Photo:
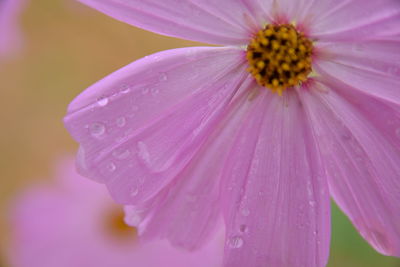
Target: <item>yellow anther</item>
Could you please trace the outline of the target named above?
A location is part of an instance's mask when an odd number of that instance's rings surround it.
[[[264,33],[265,36],[268,37],[272,35],[273,33],[274,32],[270,29],[267,29]],[[261,32],[263,32],[262,30]]]
[[[286,63],[283,63],[285,64],[281,64],[283,65],[281,66],[283,70],[289,71],[290,70],[290,66]]]
[[[298,68],[301,69],[304,67],[304,63],[302,62],[298,62],[297,65]]]
[[[263,69],[265,66],[265,62],[263,61],[259,61],[257,62],[257,66],[259,69]]]
[[[268,39],[264,38],[262,40],[261,38],[261,42],[264,46],[268,45],[269,41]]]
[[[278,50],[280,46],[280,45],[277,41],[273,40],[275,41],[272,41],[272,47],[274,50]]]

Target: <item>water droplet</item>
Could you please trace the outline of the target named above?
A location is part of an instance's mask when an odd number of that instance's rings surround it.
[[[239,228],[240,232],[245,233],[249,232],[248,231],[248,229],[247,225],[243,224],[239,226]]]
[[[315,201],[309,201],[309,205],[313,207],[317,204],[316,203]]]
[[[131,188],[130,195],[133,197],[137,196],[139,192],[139,188],[136,186],[134,186]]]
[[[241,214],[244,216],[248,216],[250,214],[250,210],[247,208],[242,208],[241,210]]]
[[[192,49],[187,49],[186,53],[185,54],[186,58],[190,60],[191,60],[195,59],[197,54],[196,50]]]
[[[159,93],[159,89],[157,88],[152,88],[151,90],[151,94],[154,96],[158,94]]]
[[[89,126],[89,131],[92,136],[96,138],[98,138],[102,136],[105,133],[106,129],[104,124],[97,122],[93,123]]]
[[[141,141],[137,143],[138,149],[138,156],[146,163],[150,163],[150,154],[148,150],[147,145],[143,142]]]
[[[111,162],[107,165],[107,168],[110,172],[114,172],[116,169],[116,165],[112,162]]]
[[[116,122],[117,126],[120,127],[124,127],[126,125],[126,121],[125,117],[121,117],[117,119]]]
[[[228,244],[230,248],[238,248],[242,247],[244,242],[242,238],[239,236],[233,236],[235,237],[231,237],[228,241]]]
[[[124,94],[126,94],[130,92],[130,87],[127,85],[125,84],[121,86],[121,92]]]
[[[142,94],[145,95],[149,92],[149,88],[145,87],[146,88],[142,88]]]
[[[142,215],[140,211],[130,210],[127,214],[126,212],[125,222],[126,220],[127,224],[133,226],[138,227],[142,221],[143,220]]]
[[[128,158],[130,154],[130,151],[126,149],[117,149],[112,152],[113,157],[114,157],[121,160]]]
[[[162,81],[167,81],[168,79],[168,77],[166,73],[160,73],[159,80]]]
[[[106,106],[109,102],[109,99],[108,98],[103,96],[104,97],[99,97],[97,100],[97,104],[102,107]]]

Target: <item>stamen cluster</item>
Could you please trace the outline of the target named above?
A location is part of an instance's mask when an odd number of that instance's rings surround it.
[[[283,90],[298,85],[302,82],[306,81],[308,76],[312,69],[311,67],[313,44],[303,33],[297,31],[295,27],[291,24],[286,24],[276,25],[270,24],[258,32],[247,48],[247,58],[250,66],[248,70],[254,77],[259,84],[270,89],[275,92],[281,95]]]

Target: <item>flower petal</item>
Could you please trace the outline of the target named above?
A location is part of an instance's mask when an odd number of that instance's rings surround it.
[[[127,208],[127,222],[135,226],[139,226],[140,234],[143,239],[167,238],[173,245],[184,247],[188,249],[197,249],[210,239],[210,235],[214,232],[221,215],[219,202],[220,196],[220,174],[223,167],[223,163],[229,152],[232,145],[234,133],[239,129],[248,109],[252,106],[252,102],[248,100],[250,86],[254,86],[252,77],[249,77],[242,86],[240,95],[232,102],[227,110],[224,120],[220,122],[217,128],[208,138],[200,150],[193,159],[163,192],[144,205]]]
[[[225,266],[233,267],[252,266],[272,266],[276,267],[293,266],[325,266],[328,258],[330,230],[329,209],[329,196],[323,170],[314,139],[309,130],[302,105],[294,91],[287,91],[283,98],[266,91],[259,97],[236,139],[234,146],[227,161],[223,175],[225,192],[224,201],[225,220],[227,224],[225,255]]]
[[[373,73],[382,76],[390,76],[391,79],[395,78],[400,79],[400,37],[398,41],[389,39],[385,40],[363,41],[349,43],[345,42],[341,43],[327,44],[320,46],[317,45],[317,49],[326,55],[329,61],[352,68]]]
[[[328,61],[323,60],[319,60],[315,62],[314,66],[318,74],[321,75],[322,79],[334,79],[340,81],[354,90],[361,91],[374,97],[377,97],[396,104],[400,104],[400,96],[399,92],[400,84],[400,80],[398,75],[396,75],[398,63],[396,62],[385,62],[392,54],[394,59],[398,56],[391,53],[391,49],[395,51],[398,48],[387,46],[388,55],[380,57],[380,59],[376,58],[376,64],[363,65],[361,62],[375,59],[378,54],[362,55],[365,57],[354,61],[347,59],[347,62],[343,62],[340,57],[334,57]],[[358,53],[354,52],[355,56]]]
[[[175,177],[194,155],[223,114],[226,107],[248,74],[245,70],[243,51],[235,48],[187,48],[162,52],[135,62],[118,71],[92,86],[71,103],[68,114],[65,119],[66,126],[75,139],[81,144],[81,151],[78,163],[84,174],[107,184],[115,199],[121,203],[132,204],[151,198]]]
[[[308,109],[315,134],[319,136],[319,145],[329,179],[330,192],[343,211],[347,214],[363,236],[375,249],[384,254],[400,256],[400,184],[399,180],[400,168],[400,108],[388,102],[370,96],[359,91],[352,90],[347,86],[338,82],[334,83],[328,81],[323,85],[333,89],[326,93],[310,94],[306,95],[303,100]]]
[[[4,1],[0,1],[0,58],[5,57],[18,50],[21,46],[21,36],[19,28],[19,17],[26,5],[25,0],[6,0]]]
[[[311,10],[309,15],[313,17],[312,22],[310,26],[313,32],[312,36],[322,41],[351,41],[372,40],[381,37],[395,36],[400,34],[400,2],[396,0],[366,1],[362,0],[344,0],[336,1],[324,0],[322,1],[317,1]]]
[[[208,43],[219,44],[240,45],[247,44],[251,34],[258,30],[263,24],[260,24],[265,16],[263,12],[266,8],[259,0],[232,1],[228,0],[215,1],[209,0],[129,0],[79,0],[82,2],[112,17],[138,27],[158,33],[170,36]]]

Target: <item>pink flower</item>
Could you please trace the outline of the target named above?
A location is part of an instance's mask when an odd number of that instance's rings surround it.
[[[19,31],[19,24],[20,14],[25,6],[25,0],[0,0],[0,58],[8,55],[16,51],[21,45],[21,37]]]
[[[198,267],[210,266],[214,267],[221,266],[223,243],[218,236],[204,248],[200,251],[192,253],[175,249],[165,241],[152,242],[145,244],[139,244],[136,235],[135,229],[124,224],[124,215],[122,207],[115,204],[109,197],[104,187],[90,181],[83,179],[74,172],[73,160],[63,161],[58,169],[56,180],[51,184],[37,186],[24,193],[18,200],[13,210],[13,246],[10,252],[10,260],[13,267],[107,267],[114,266],[123,267],[127,266],[154,267],[164,266],[181,267],[193,266]]]
[[[325,266],[328,260],[330,231],[330,195],[334,199],[369,243],[382,254],[400,256],[400,2],[396,0],[367,1],[361,0],[297,0],[80,0],[86,4],[122,21],[158,33],[207,43],[228,45],[224,47],[192,47],[161,52],[141,59],[121,69],[88,88],[70,104],[65,122],[72,136],[81,144],[77,162],[83,174],[107,185],[114,199],[121,203],[133,205],[142,216],[134,219],[144,238],[165,238],[175,245],[196,249],[208,239],[222,214],[227,228],[224,260],[227,267],[248,267]]]

